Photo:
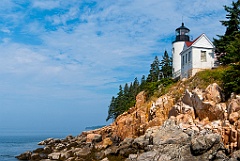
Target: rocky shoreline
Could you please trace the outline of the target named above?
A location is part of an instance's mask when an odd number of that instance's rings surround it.
[[[240,96],[233,94],[229,100],[224,100],[224,95],[220,87],[215,83],[210,85],[204,90],[196,88],[190,92],[185,86],[183,80],[176,88],[179,90],[186,90],[180,99],[176,100],[176,96],[171,92],[156,99],[151,101],[146,101],[144,92],[139,93],[136,99],[136,105],[128,111],[118,117],[111,125],[103,127],[99,129],[84,132],[76,137],[68,136],[64,139],[56,139],[50,138],[39,143],[39,145],[44,145],[44,148],[39,148],[33,151],[28,151],[16,157],[20,160],[33,160],[51,161],[55,160],[70,161],[91,161],[95,160],[106,161],[116,161],[120,160],[131,161],[149,161],[190,160],[219,160],[226,160],[232,161],[240,159]]]

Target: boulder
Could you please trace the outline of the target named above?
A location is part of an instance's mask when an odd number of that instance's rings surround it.
[[[70,151],[62,152],[61,155],[60,159],[63,160],[68,160],[66,159],[70,158],[74,156],[72,150],[68,150]]]
[[[134,139],[133,146],[137,146],[138,150],[143,149],[145,152],[139,154],[138,156],[134,155],[129,155],[128,160],[133,159],[129,157],[135,156],[133,160],[140,161],[151,160],[149,161],[159,160],[163,161],[176,160],[211,160],[216,157],[221,158],[227,158],[224,152],[222,153],[220,152],[224,147],[221,141],[221,136],[217,134],[214,134],[209,131],[202,134],[192,129],[190,125],[187,129],[181,129],[176,123],[172,117],[171,119],[165,121],[164,125],[159,128],[155,128],[153,131],[148,129],[144,135]],[[207,125],[204,126],[207,128]],[[208,127],[211,128],[211,126]]]
[[[224,114],[225,112],[224,108],[225,107],[219,106],[223,104],[218,104],[220,105],[216,106],[217,102],[215,102],[206,100],[205,101],[203,97],[204,97],[203,93],[202,93],[198,91],[198,93],[193,93],[192,98],[193,106],[196,116],[201,120],[205,118],[207,118],[211,121],[218,120],[218,119],[222,119],[224,118]]]
[[[17,159],[22,160],[30,160],[31,158],[32,152],[30,151],[26,151],[28,152],[23,153],[18,156],[16,156]]]
[[[84,148],[79,148],[75,149],[74,156],[79,157],[84,157],[90,154],[92,149],[88,147],[82,147]]]
[[[238,97],[236,98],[231,99],[228,105],[228,113],[230,114],[234,112],[236,112],[240,110],[240,98]]]
[[[128,155],[132,153],[136,153],[137,151],[136,149],[132,147],[132,142],[135,140],[131,138],[127,138],[125,139],[120,143],[118,148],[117,149],[117,153],[121,155],[121,156],[128,157]]]
[[[206,134],[208,135],[197,136],[196,138],[192,138],[191,143],[191,149],[193,154],[195,155],[199,155],[204,153],[210,149],[215,145],[213,144],[220,144],[221,136],[217,134]]]
[[[106,148],[112,145],[113,144],[112,140],[108,137],[104,139],[102,144],[103,148]]]
[[[66,147],[67,149],[71,149],[72,147],[76,147],[80,144],[78,142],[74,141],[75,142],[71,142],[67,143]]]
[[[48,145],[44,147],[44,149],[43,153],[49,154],[53,152],[53,150],[51,146]]]
[[[231,154],[231,157],[237,160],[240,160],[240,150],[238,150],[236,151]]]
[[[112,146],[110,147],[105,150],[104,151],[105,156],[110,155],[116,155],[117,153],[117,151],[118,147],[116,146]]]
[[[98,134],[91,134],[91,133],[87,135],[87,141],[86,142],[92,143],[96,143],[102,141],[102,135]]]
[[[41,160],[42,159],[39,154],[40,153],[33,153],[31,156],[31,160]]]
[[[76,158],[75,157],[71,157],[66,160],[67,161],[76,161]]]
[[[49,159],[56,160],[60,160],[61,154],[60,152],[56,152],[52,153],[48,155]]]
[[[60,151],[64,149],[65,149],[66,145],[65,147],[65,144],[61,143],[58,143],[55,147],[56,150]]]
[[[96,152],[95,151],[94,156],[96,159],[96,160],[100,160],[104,158],[104,151],[98,151],[100,152]]]
[[[146,152],[139,155],[141,156],[137,157],[137,161],[152,161],[157,160],[158,156],[158,152],[156,151],[148,151],[150,152]],[[161,161],[163,161],[162,159]]]
[[[214,83],[212,84],[210,84],[205,90],[205,99],[211,101],[216,102],[214,103],[219,103],[223,101],[224,101],[224,97],[225,97],[223,93],[221,88],[217,85],[219,84]]]
[[[107,157],[101,160],[102,161],[109,161],[109,159]]]
[[[192,107],[193,106],[191,96],[192,98],[192,93],[188,91],[190,90],[186,89],[184,96],[183,95],[182,101],[183,103]]]
[[[232,123],[233,125],[233,123],[238,121],[239,117],[239,113],[238,112],[234,112],[229,115],[229,119],[230,123]]]
[[[35,150],[33,150],[33,153],[40,153],[44,151],[44,148],[38,148]]]

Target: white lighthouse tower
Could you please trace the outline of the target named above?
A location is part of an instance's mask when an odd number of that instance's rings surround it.
[[[181,26],[175,30],[176,32],[176,38],[174,42],[173,40],[172,47],[172,57],[173,61],[172,63],[173,69],[172,74],[173,72],[173,78],[178,78],[180,76],[181,72],[181,57],[180,53],[183,51],[184,45],[186,41],[190,41],[189,34],[190,30],[186,27],[185,28],[184,23],[182,23],[182,26]]]

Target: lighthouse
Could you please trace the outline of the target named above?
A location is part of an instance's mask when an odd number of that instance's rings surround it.
[[[185,28],[184,23],[182,23],[182,26],[181,26],[175,30],[176,32],[175,31],[176,36],[174,41],[172,43],[172,55],[173,63],[172,61],[173,67],[172,71],[173,75],[173,78],[177,78],[180,77],[181,73],[181,56],[180,54],[183,50],[185,43],[186,42],[190,41],[189,34],[190,30],[186,27]]]

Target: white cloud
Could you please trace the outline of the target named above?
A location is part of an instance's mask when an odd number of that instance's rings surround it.
[[[38,8],[42,9],[49,10],[59,7],[60,7],[60,1],[48,0],[35,0],[31,3],[34,3],[32,4],[34,8]]]
[[[8,28],[4,28],[0,30],[3,32],[6,33],[11,33],[11,32]]]
[[[73,100],[81,102],[85,105],[90,102],[98,106],[99,99],[106,104],[106,109],[112,95],[116,94],[119,85],[132,81],[136,76],[140,79],[143,74],[147,75],[151,64],[155,55],[161,56],[166,48],[171,53],[171,42],[174,38],[174,30],[181,25],[182,20],[182,16],[187,27],[191,28],[191,35],[195,38],[204,32],[211,38],[218,34],[224,34],[224,29],[218,21],[225,18],[225,14],[222,5],[231,3],[227,0],[213,1],[199,0],[195,1],[179,0],[166,1],[152,0],[96,1],[88,1],[81,1],[76,0],[64,1],[44,1],[37,0],[31,1],[32,5],[27,6],[8,3],[6,15],[1,11],[0,17],[3,18],[5,23],[0,23],[1,30],[7,36],[3,36],[0,46],[0,88],[1,92],[0,96],[9,97],[26,97],[34,98],[68,100],[68,105]],[[35,13],[33,19],[28,13]],[[37,39],[39,43],[30,43],[36,41]],[[17,11],[11,10],[17,7]],[[4,7],[0,5],[0,10]]]

